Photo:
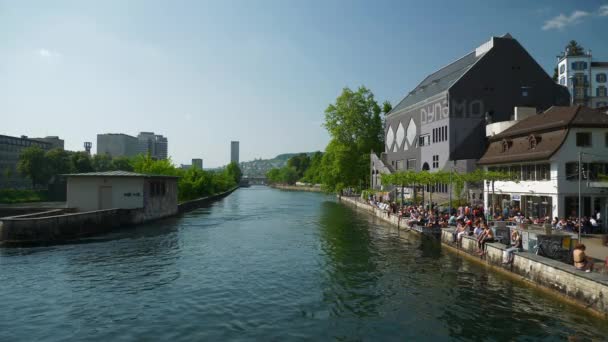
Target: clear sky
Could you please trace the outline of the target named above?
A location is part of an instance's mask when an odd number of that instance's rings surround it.
[[[371,89],[379,101],[388,100],[395,104],[427,74],[472,50],[493,35],[512,34],[548,72],[552,72],[557,55],[569,40],[574,39],[593,52],[596,60],[608,61],[608,1],[353,1],[297,1],[293,0],[195,1],[0,1],[0,134],[38,136],[57,135],[66,140],[66,149],[81,150],[84,141],[96,142],[96,134],[109,132],[136,135],[140,131],[153,131],[169,138],[169,153],[175,163],[189,163],[190,158],[203,157],[206,167],[225,165],[230,159],[230,140],[240,140],[241,161],[288,152],[323,150],[329,136],[321,126],[324,111],[346,85],[353,88],[364,85]]]

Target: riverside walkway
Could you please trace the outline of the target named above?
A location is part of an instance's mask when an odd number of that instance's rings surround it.
[[[452,241],[454,228],[444,228],[441,232],[441,243],[452,251],[466,255],[471,259],[492,267],[498,271],[518,277],[534,285],[550,290],[571,302],[590,310],[608,319],[608,274],[601,272],[585,273],[577,270],[571,265],[527,252],[515,253],[512,263],[505,267],[502,263],[502,256],[506,246],[500,243],[486,243],[487,249],[483,256],[479,256],[477,252],[477,241],[474,237],[464,236],[461,245],[455,245]],[[414,231],[397,215],[389,215],[386,211],[373,206],[361,200],[357,197],[349,197],[341,196],[340,201],[353,205],[397,227],[401,227]],[[596,252],[600,250],[595,248]]]

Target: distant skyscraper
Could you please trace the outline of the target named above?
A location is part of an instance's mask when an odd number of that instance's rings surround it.
[[[231,162],[239,163],[239,142],[237,141],[232,141],[231,144]]]
[[[192,160],[192,167],[200,169],[203,169],[203,160],[199,158],[195,158],[193,159]]]
[[[109,133],[105,134],[97,134],[97,154],[108,154],[113,157],[124,156],[130,157],[138,154],[138,139],[132,136],[120,133]]]
[[[156,135],[152,132],[140,132],[137,138],[138,142],[138,154],[150,155],[153,159],[167,159],[168,155],[168,142],[167,138],[161,135]]]

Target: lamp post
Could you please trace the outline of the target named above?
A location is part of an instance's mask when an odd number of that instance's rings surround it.
[[[578,220],[579,224],[578,231],[578,240],[580,244],[581,242],[582,219],[582,198],[581,194],[582,172],[582,153],[583,152],[579,151],[578,156]]]

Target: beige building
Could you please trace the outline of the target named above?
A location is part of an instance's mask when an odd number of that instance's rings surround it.
[[[76,208],[79,212],[112,209],[130,209],[135,217],[134,222],[145,221],[170,216],[176,214],[178,210],[177,203],[178,192],[177,183],[177,177],[169,176],[148,175],[123,171],[111,171],[107,172],[96,172],[65,175],[67,179],[67,207]]]

